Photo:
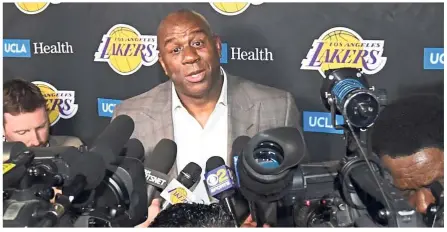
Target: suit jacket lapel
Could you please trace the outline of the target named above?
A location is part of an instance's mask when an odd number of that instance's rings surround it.
[[[155,140],[155,146],[161,139],[166,138],[174,141],[174,135],[172,113],[172,82],[170,81],[165,82],[157,95],[157,99],[150,101],[150,105],[147,106],[147,110],[143,112],[145,112],[152,120],[153,118],[154,128],[159,128],[154,131],[153,139]],[[171,169],[167,175],[171,178],[176,178],[177,174],[177,165],[175,161]]]
[[[241,80],[237,77],[227,74],[228,88],[228,107],[229,105],[228,114],[228,140],[227,151],[228,153],[227,164],[232,164],[231,160],[233,156],[232,151],[232,145],[235,139],[239,136],[245,135],[250,136],[254,135],[258,131],[259,121],[258,114],[256,114],[254,104],[249,97],[241,84]]]
[[[227,164],[231,164],[232,155],[231,153],[233,141],[239,136],[246,135],[251,137],[259,131],[259,114],[257,114],[255,105],[249,97],[241,84],[241,80],[237,77],[227,74],[227,93],[229,110],[228,108],[228,134],[227,151],[228,155],[227,160]],[[167,81],[160,90],[156,100],[151,101],[151,105],[146,107],[145,114],[154,120],[153,123],[161,125],[154,125],[155,127],[160,129],[154,131],[154,138],[157,142],[163,138],[174,140],[174,134],[172,112],[172,81]],[[178,173],[176,161],[168,174],[169,178],[176,178]]]

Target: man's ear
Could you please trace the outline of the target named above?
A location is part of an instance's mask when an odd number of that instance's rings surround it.
[[[163,59],[161,55],[160,54],[159,52],[158,56],[158,60],[163,69],[166,76],[169,76],[167,70]]]
[[[214,42],[218,53],[219,57],[221,57],[221,48],[222,50],[221,40],[219,36],[217,35],[213,35]]]

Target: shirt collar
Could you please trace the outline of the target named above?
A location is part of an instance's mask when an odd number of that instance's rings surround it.
[[[221,74],[223,77],[224,78],[222,87],[221,91],[217,104],[221,104],[225,106],[227,106],[227,100],[228,102],[227,95],[227,76],[225,71],[221,66],[220,68]],[[171,84],[172,92],[172,105],[173,109],[182,108],[184,107],[179,98],[176,92],[175,88],[174,83]]]

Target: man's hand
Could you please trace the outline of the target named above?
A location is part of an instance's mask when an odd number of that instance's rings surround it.
[[[436,201],[429,188],[421,188],[414,193],[409,197],[409,201],[412,206],[416,208],[416,210],[420,213],[425,213],[428,206]]]
[[[257,222],[253,221],[251,214],[247,217],[247,218],[242,224],[240,227],[247,228],[252,228],[257,227]],[[271,227],[268,224],[264,224],[263,226],[264,228]]]
[[[160,202],[158,199],[154,199],[148,209],[148,216],[146,221],[134,227],[137,228],[147,228],[152,222],[159,213],[161,210]]]

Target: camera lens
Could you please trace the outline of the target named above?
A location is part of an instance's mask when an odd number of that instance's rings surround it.
[[[269,169],[273,169],[279,167],[283,160],[283,154],[282,149],[278,144],[271,142],[261,142],[257,147],[254,152],[254,158],[258,165],[264,168]]]

